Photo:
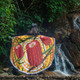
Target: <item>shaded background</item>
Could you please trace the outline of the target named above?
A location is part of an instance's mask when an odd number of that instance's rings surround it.
[[[48,36],[55,37],[56,39],[56,43],[63,43],[66,48],[65,50],[63,46],[63,49],[70,60],[74,65],[77,68],[75,69],[79,69],[80,67],[80,31],[76,29],[75,29],[73,21],[75,18],[80,16],[80,1],[78,0],[45,0],[15,0],[17,1],[11,0],[0,0],[0,69],[3,70],[3,68],[8,67],[11,65],[9,61],[10,50],[11,46],[11,37],[21,35],[25,35],[30,30],[32,22],[33,23],[37,23],[40,33]],[[80,18],[78,21],[79,25],[80,23]],[[71,58],[70,56],[71,54]]]

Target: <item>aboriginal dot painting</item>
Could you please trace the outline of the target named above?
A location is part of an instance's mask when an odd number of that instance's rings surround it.
[[[37,36],[35,39],[34,36],[30,35],[24,35],[22,36],[17,36],[12,38],[12,45],[11,49],[10,58],[11,62],[15,68],[24,73],[29,74],[35,74],[40,72],[48,68],[52,63],[54,57],[55,49],[55,38],[49,37],[42,35],[37,35]]]

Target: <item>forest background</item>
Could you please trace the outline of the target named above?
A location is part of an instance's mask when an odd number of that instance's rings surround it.
[[[58,21],[61,19],[61,16],[67,15],[75,10],[75,9],[78,10],[80,5],[80,1],[78,0],[0,0],[0,64],[2,65],[4,62],[5,57],[9,57],[10,53],[11,43],[11,37],[19,35],[24,35],[26,34],[28,30],[30,30],[32,22],[33,23],[37,23],[38,25],[39,31],[42,32],[46,32],[46,31],[49,27],[48,28],[47,25],[45,30],[45,27],[43,24],[46,23],[48,24],[57,22]]]

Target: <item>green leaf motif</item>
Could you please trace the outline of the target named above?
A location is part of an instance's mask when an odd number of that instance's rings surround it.
[[[43,54],[44,54],[50,51],[54,46],[54,43],[50,48],[42,53]]]

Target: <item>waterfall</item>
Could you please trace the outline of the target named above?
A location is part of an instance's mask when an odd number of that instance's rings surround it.
[[[74,27],[75,29],[80,31],[80,22],[76,21],[80,18],[80,16],[76,17],[73,21]]]
[[[74,72],[72,71],[77,72],[74,67],[74,66],[69,60],[66,56],[64,52],[61,48],[62,45],[61,44],[57,44],[56,47],[56,48],[59,52],[58,54],[57,50],[55,53],[54,60],[55,67],[54,72],[58,72],[64,75],[71,75],[71,74]],[[60,53],[62,54],[59,54]]]

